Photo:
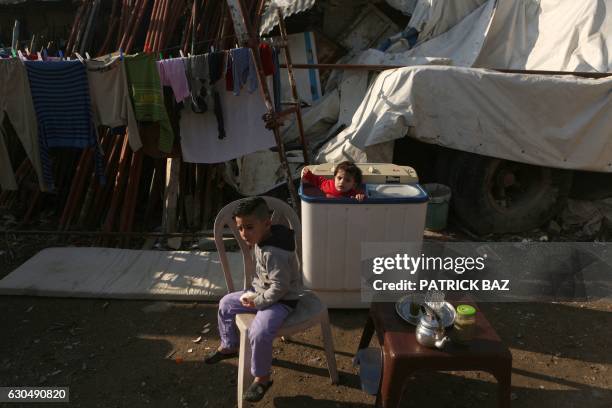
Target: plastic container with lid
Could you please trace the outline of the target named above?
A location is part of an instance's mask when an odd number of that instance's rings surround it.
[[[468,344],[474,337],[476,325],[476,310],[473,306],[463,304],[456,307],[456,316],[454,324],[452,341],[461,344]]]

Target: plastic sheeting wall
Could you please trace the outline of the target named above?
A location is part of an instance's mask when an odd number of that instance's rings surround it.
[[[409,67],[381,73],[370,89],[364,101],[357,111],[351,127],[346,130],[351,136],[351,143],[360,147],[385,145],[381,143],[405,136],[411,128],[411,135],[422,141],[493,157],[551,167],[607,172],[612,172],[612,78],[595,80],[583,78],[534,75],[506,74],[486,70],[455,67]]]
[[[608,141],[612,133],[612,78],[598,80],[536,75],[509,75],[466,68],[436,67],[415,67],[383,72],[371,86],[348,127],[335,139],[362,150],[404,136],[412,128],[410,135],[422,141],[485,155],[550,167],[612,172],[612,149]],[[612,0],[587,0],[576,2],[557,0],[489,0],[449,31],[409,51],[399,54],[385,54],[371,49],[364,60],[370,63],[409,63],[414,57],[446,58],[461,66],[537,70],[607,72],[612,71]],[[331,144],[323,149],[328,157],[335,155]]]

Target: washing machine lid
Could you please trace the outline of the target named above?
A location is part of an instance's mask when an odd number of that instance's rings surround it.
[[[424,202],[428,200],[428,195],[419,184],[366,184],[366,190],[367,202],[388,203]]]

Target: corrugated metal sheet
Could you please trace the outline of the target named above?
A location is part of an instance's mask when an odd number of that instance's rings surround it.
[[[278,16],[276,10],[277,6],[281,8],[282,13],[285,18],[290,16],[307,10],[313,7],[315,3],[315,0],[270,0],[262,17],[260,32],[260,36],[266,34],[272,30],[278,23]]]

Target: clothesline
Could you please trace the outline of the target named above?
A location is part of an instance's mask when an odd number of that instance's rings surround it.
[[[36,170],[43,191],[53,188],[52,166],[47,152],[54,147],[95,147],[99,151],[99,140],[91,135],[100,125],[113,128],[128,126],[128,142],[134,152],[142,147],[137,122],[157,122],[159,126],[159,150],[169,153],[174,143],[176,128],[179,132],[184,161],[195,163],[220,163],[275,146],[275,139],[262,120],[266,108],[257,92],[256,69],[251,48],[235,48],[186,57],[157,60],[153,54],[124,55],[119,59],[115,53],[110,59],[51,60],[41,61],[19,58],[0,59],[0,77],[16,82],[12,91],[0,95],[0,113],[6,111],[18,134],[28,134],[21,142],[27,139],[26,151]],[[4,135],[0,126],[0,183],[3,189],[16,189],[15,176],[6,149],[2,149]],[[262,44],[260,49],[265,75],[279,74],[278,55],[266,44]],[[165,102],[162,86],[170,87],[176,103]],[[9,105],[31,107],[25,110],[2,109]],[[56,90],[51,94],[45,91],[45,83],[54,86]],[[275,102],[280,100],[280,90],[275,86]],[[174,127],[167,112],[175,112]],[[77,82],[71,80],[77,72],[81,80]],[[97,159],[96,167],[100,176],[101,162]],[[73,96],[79,96],[81,103],[74,104]],[[248,89],[241,93],[243,85]]]
[[[227,35],[229,36],[225,36],[219,37],[215,39],[206,40],[195,42],[191,45],[193,46],[206,44],[229,38],[235,38],[235,35]],[[182,48],[181,44],[176,46],[164,48],[156,52],[163,52]]]
[[[235,35],[226,35],[228,36],[223,36],[213,39],[198,41],[193,43],[192,46],[201,45],[211,43],[222,40],[230,38],[235,38]],[[176,46],[164,48],[156,51],[147,51],[143,50],[143,53],[152,54],[158,53],[162,54],[165,52],[182,48],[181,44]],[[57,57],[64,58],[64,55],[60,49]],[[114,53],[108,54],[106,55],[118,55],[121,51],[119,50]],[[39,52],[42,53],[46,53],[46,48],[43,47]],[[29,55],[35,55],[34,50],[29,50]],[[214,52],[214,48],[212,46],[210,50]],[[271,45],[271,42],[261,41],[267,43]],[[17,58],[17,53],[13,57]],[[200,54],[193,54],[196,55],[202,55]],[[13,50],[11,47],[11,50],[15,51],[17,50]],[[5,58],[11,58],[10,56]],[[224,51],[229,51],[227,50],[221,50]]]

